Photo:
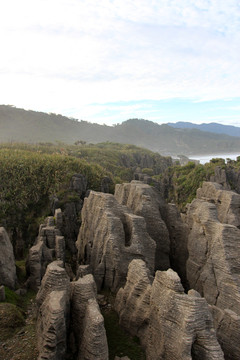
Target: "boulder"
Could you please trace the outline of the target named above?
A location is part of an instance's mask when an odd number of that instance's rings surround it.
[[[115,305],[116,309],[119,314],[120,322],[131,333],[140,337],[141,342],[145,348],[147,360],[157,360],[161,359],[170,360],[176,359],[183,360],[188,360],[193,359],[198,360],[207,359],[224,360],[222,351],[216,338],[216,334],[213,328],[213,321],[206,300],[200,296],[197,292],[192,290],[185,294],[178,275],[172,270],[164,271],[157,271],[153,283],[146,266],[142,260],[135,260],[130,263],[126,284],[124,288],[121,288],[117,294]]]
[[[138,258],[144,259],[152,272],[154,270],[155,250],[156,247],[155,242],[149,235],[146,229],[146,223],[143,217],[135,215],[126,207],[119,204],[114,196],[110,194],[100,193],[91,191],[89,197],[85,198],[82,213],[82,223],[76,245],[78,249],[78,260],[80,264],[90,264],[98,290],[104,287],[116,291],[125,282],[127,273],[128,265],[133,259]]]
[[[16,272],[15,259],[12,245],[8,235],[6,231],[3,227],[0,227],[0,250],[1,248],[0,255],[0,284],[9,287],[10,289],[14,289],[16,284],[17,279]]]
[[[120,204],[125,205],[136,215],[144,217],[146,223],[147,231],[150,236],[156,243],[155,264],[155,269],[166,270],[170,267],[169,255],[170,251],[170,244],[169,233],[165,223],[162,218],[161,213],[161,207],[163,207],[164,203],[160,196],[160,193],[154,188],[139,181],[132,181],[131,183],[117,184],[115,188],[115,197]]]

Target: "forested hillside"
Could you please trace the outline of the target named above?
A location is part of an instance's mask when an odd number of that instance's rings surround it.
[[[51,142],[63,142],[69,144],[73,144],[80,141],[91,143],[96,143],[109,141],[113,142],[133,144],[137,146],[144,147],[164,155],[175,155],[182,154],[186,155],[219,153],[240,152],[240,138],[232,137],[227,135],[201,131],[197,129],[176,129],[167,125],[161,125],[147,120],[131,119],[119,124],[112,126],[93,124],[86,121],[79,121],[55,114],[49,114],[38,112],[19,109],[9,106],[2,105],[0,108],[0,142],[24,142],[28,143]]]

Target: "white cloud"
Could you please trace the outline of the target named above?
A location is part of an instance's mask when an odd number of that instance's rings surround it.
[[[1,88],[0,93],[1,102],[29,108],[66,113],[67,109],[74,109],[78,115],[84,109],[83,117],[88,114],[86,109],[89,104],[102,102],[173,98],[178,97],[193,98],[202,100],[221,99],[240,96],[239,48],[240,38],[240,6],[237,0],[175,0],[104,0],[100,1],[94,0],[24,0],[20,1],[8,0],[2,6],[0,17],[0,36],[1,50],[0,73]]]

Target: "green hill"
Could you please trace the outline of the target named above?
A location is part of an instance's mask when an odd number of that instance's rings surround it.
[[[182,154],[186,155],[201,154],[240,152],[240,138],[227,135],[201,131],[197,129],[179,129],[171,127],[165,124],[161,125],[147,120],[131,119],[114,126],[109,126],[90,123],[86,121],[79,121],[65,117],[60,115],[24,110],[5,105],[0,105],[0,142],[25,142],[29,143],[50,142],[55,142],[59,141],[68,144],[73,144],[78,141],[82,140],[88,143],[96,143],[109,141],[113,142],[133,144],[166,155],[173,155]]]

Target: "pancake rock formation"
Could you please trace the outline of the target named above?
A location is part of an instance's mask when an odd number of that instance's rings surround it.
[[[129,263],[134,259],[144,259],[153,273],[154,268],[155,252],[156,247],[155,242],[149,235],[146,228],[146,223],[143,217],[135,215],[125,206],[119,204],[113,195],[91,191],[89,197],[84,199],[84,205],[82,211],[82,223],[76,244],[78,249],[78,261],[82,264],[89,264],[92,270],[93,275],[97,285],[97,289],[107,288],[115,291],[125,283]]]
[[[0,285],[4,285],[12,289],[16,288],[15,287],[17,278],[16,273],[15,259],[12,245],[8,235],[6,231],[3,227],[0,227],[0,281]]]
[[[49,217],[45,219],[45,223],[40,225],[39,229],[39,233],[34,245],[30,248],[27,261],[27,272],[29,276],[27,282],[27,286],[32,289],[36,291],[40,288],[41,281],[45,273],[48,264],[52,262],[55,259],[65,261],[65,240],[57,226],[55,225],[53,217]],[[59,217],[59,211],[58,214]]]
[[[96,298],[97,293],[96,289],[96,285],[91,274],[84,276],[76,281],[71,282],[64,267],[62,261],[54,261],[48,265],[47,269],[42,281],[41,286],[36,298],[38,308],[37,331],[39,356],[38,360],[62,360],[66,359],[68,355],[80,360],[84,359],[89,360],[108,360],[108,347],[103,317],[101,314]],[[71,335],[75,346],[72,346],[70,339]]]
[[[187,275],[190,286],[199,292],[207,301],[211,306],[213,313],[215,327],[217,331],[217,335],[225,354],[226,359],[236,360],[240,358],[240,350],[239,341],[233,341],[236,337],[240,337],[240,323],[239,319],[240,313],[240,242],[239,217],[240,195],[231,191],[223,190],[220,184],[210,183],[204,183],[202,189],[199,189],[197,193],[198,199],[196,199],[188,206],[187,220],[190,230],[188,241],[189,258],[187,262]]]
[[[206,300],[199,295],[196,291],[190,290],[188,294],[185,294],[178,275],[172,270],[164,271],[157,271],[153,281],[145,263],[141,260],[133,260],[130,264],[125,286],[119,290],[116,297],[115,306],[120,318],[120,323],[129,331],[134,335],[138,336],[146,350],[146,354],[147,360],[157,360],[161,359],[170,360],[188,360],[192,359],[197,360],[224,360],[222,351],[216,337],[211,313],[208,308]]]
[[[155,264],[155,269],[166,270],[170,267],[169,255],[170,251],[170,242],[168,230],[165,223],[162,218],[160,209],[163,205],[163,202],[158,191],[152,187],[139,181],[132,181],[131,183],[117,184],[115,188],[115,197],[120,204],[125,205],[136,215],[144,217],[146,223],[147,231],[150,236],[156,243]]]

